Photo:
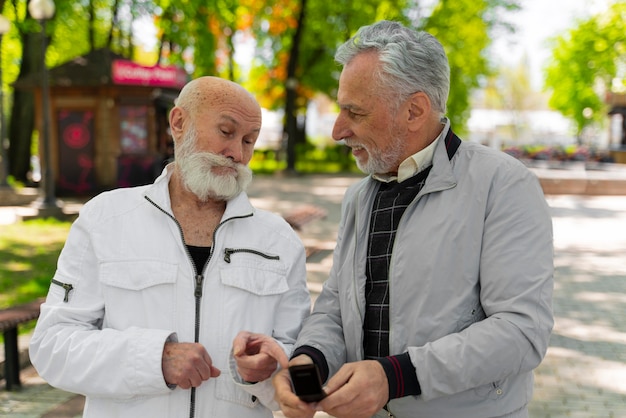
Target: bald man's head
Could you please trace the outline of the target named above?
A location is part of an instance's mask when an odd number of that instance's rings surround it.
[[[236,83],[222,78],[210,76],[204,76],[191,81],[184,86],[174,104],[195,115],[197,111],[226,103],[238,102],[244,105],[260,108],[255,98],[245,89]]]

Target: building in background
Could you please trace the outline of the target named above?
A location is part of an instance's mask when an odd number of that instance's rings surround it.
[[[172,150],[168,124],[168,114],[181,88],[189,80],[185,70],[171,66],[165,67],[159,66],[145,67],[123,58],[107,49],[98,49],[49,70],[51,123],[50,130],[50,159],[57,195],[90,195],[103,190],[149,183],[160,173],[164,160],[171,156]],[[35,95],[36,125],[40,132],[43,123],[42,106],[41,77],[35,75],[15,81],[14,88],[32,90]]]

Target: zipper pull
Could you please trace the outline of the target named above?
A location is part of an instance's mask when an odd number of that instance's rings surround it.
[[[53,279],[51,281],[52,283],[61,287],[65,290],[65,293],[63,302],[66,303],[69,301],[69,294],[73,289],[73,285],[71,284],[63,283],[57,280]]]
[[[228,263],[232,262],[231,261],[231,257],[230,257],[234,252],[232,249],[228,248],[227,247],[224,251],[224,261]]]
[[[64,301],[66,304],[69,300],[69,294],[73,289],[73,285],[71,284],[63,284],[62,287],[63,287],[65,291]]]
[[[195,279],[196,283],[195,290],[194,294],[196,298],[198,298],[202,297],[202,291],[203,275],[199,274],[200,275],[196,275]]]

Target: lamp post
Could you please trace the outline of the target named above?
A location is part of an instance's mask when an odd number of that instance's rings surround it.
[[[5,142],[6,138],[6,126],[4,114],[4,100],[3,89],[2,66],[1,52],[3,35],[7,33],[10,29],[10,21],[2,15],[0,15],[0,125],[0,159],[2,160],[0,176],[0,189],[10,189],[7,179],[8,177],[8,159],[6,146]]]
[[[31,0],[28,5],[28,9],[31,16],[40,22],[42,29],[42,46],[41,50],[42,82],[41,90],[42,98],[42,110],[43,120],[41,136],[41,141],[43,145],[44,168],[42,177],[44,189],[43,197],[41,197],[35,202],[35,206],[40,210],[55,210],[60,209],[56,202],[54,178],[51,166],[50,125],[50,95],[48,77],[48,70],[45,63],[46,52],[47,48],[46,27],[46,22],[54,15],[55,9],[55,5],[53,0]]]

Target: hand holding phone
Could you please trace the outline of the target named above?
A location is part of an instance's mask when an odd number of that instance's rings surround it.
[[[302,400],[306,402],[316,402],[322,400],[326,395],[323,389],[319,371],[317,365],[313,364],[306,364],[302,365],[296,365],[288,367],[294,391],[297,396]]]

